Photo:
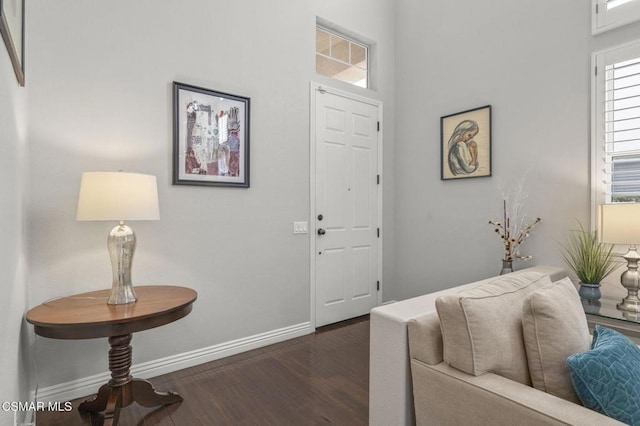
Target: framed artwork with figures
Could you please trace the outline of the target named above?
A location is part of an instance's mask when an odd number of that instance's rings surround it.
[[[492,136],[491,121],[491,104],[481,107],[441,117],[441,180],[447,180],[491,176],[492,172],[491,155],[491,140]]]
[[[173,184],[178,185],[221,186],[249,188],[249,128],[250,98],[216,91],[186,84],[173,82],[174,122]]]
[[[1,35],[9,55],[18,82],[20,86],[25,86],[24,56],[24,24],[25,0],[0,0],[0,35]]]

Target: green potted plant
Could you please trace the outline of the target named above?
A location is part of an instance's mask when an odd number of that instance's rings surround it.
[[[597,231],[589,231],[584,228],[581,223],[578,222],[580,229],[574,231],[568,236],[567,244],[562,246],[563,250],[562,256],[569,267],[577,276],[580,281],[580,286],[579,293],[582,298],[588,300],[599,300],[601,295],[600,286],[603,279],[609,275],[619,266],[620,262],[615,259],[616,254],[613,251],[614,246],[602,243],[598,240]]]

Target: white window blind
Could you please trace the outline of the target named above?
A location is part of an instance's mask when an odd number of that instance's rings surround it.
[[[598,183],[596,198],[596,204],[623,202],[640,202],[640,43],[596,55],[597,67],[595,105],[596,138],[595,165],[597,172],[595,178]]]
[[[611,202],[640,201],[640,56],[629,60],[612,64],[605,67],[605,143],[606,159],[608,164],[607,171],[606,187],[609,193]]]

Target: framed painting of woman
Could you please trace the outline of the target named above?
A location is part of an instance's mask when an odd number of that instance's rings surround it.
[[[446,180],[477,177],[486,177],[492,175],[491,154],[491,104],[481,107],[441,117],[441,179]]]

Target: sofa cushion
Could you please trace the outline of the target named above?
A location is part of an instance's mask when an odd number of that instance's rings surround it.
[[[565,278],[557,283],[542,288],[528,295],[524,301],[522,313],[523,334],[529,369],[533,386],[537,389],[576,403],[580,402],[573,388],[568,367],[566,361],[569,355],[579,352],[584,352],[590,348],[591,340],[585,314],[577,290],[569,278]]]
[[[527,385],[531,385],[522,333],[521,313],[523,301],[528,294],[551,283],[549,276],[528,270],[505,275],[471,289],[454,294],[443,296],[436,300],[436,308],[440,319],[443,338],[443,356],[445,361],[455,368],[476,376],[489,371]]]
[[[567,361],[575,391],[585,406],[613,418],[628,424],[636,425],[640,424],[640,349],[629,339],[616,331],[596,325],[593,338],[592,349],[585,352],[572,355],[568,357]]]
[[[411,358],[417,359],[428,364],[433,365],[443,362],[443,350],[442,335],[439,318],[436,312],[431,313],[415,318],[411,319],[407,322],[407,326],[409,346],[409,353]]]

